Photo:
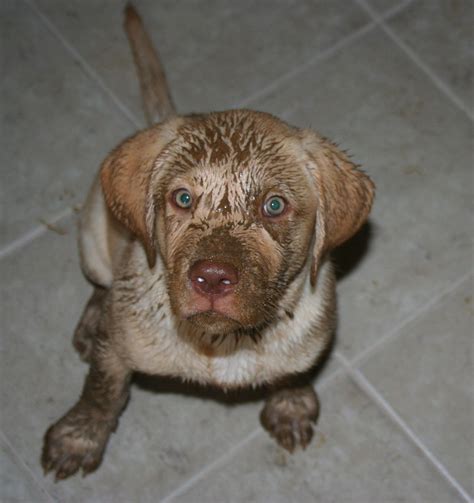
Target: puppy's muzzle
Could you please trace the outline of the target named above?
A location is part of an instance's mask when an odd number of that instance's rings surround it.
[[[208,260],[199,260],[192,265],[189,272],[189,275],[194,291],[202,296],[213,298],[223,297],[233,292],[239,281],[239,277],[237,269],[233,266],[227,263]]]

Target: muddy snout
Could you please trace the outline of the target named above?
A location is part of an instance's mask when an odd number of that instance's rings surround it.
[[[170,298],[173,310],[180,319],[188,321],[210,334],[229,333],[243,327],[253,327],[261,325],[272,315],[274,289],[270,288],[268,261],[263,249],[259,251],[255,234],[243,235],[242,229],[238,238],[229,233],[228,229],[215,229],[208,235],[198,239],[182,234],[183,246],[189,248],[191,241],[194,254],[190,257],[180,253],[175,274],[170,275]]]
[[[189,277],[194,291],[201,296],[216,298],[225,296],[234,292],[235,288],[239,281],[239,274],[237,269],[232,264],[210,260],[199,260],[192,265],[189,271]]]

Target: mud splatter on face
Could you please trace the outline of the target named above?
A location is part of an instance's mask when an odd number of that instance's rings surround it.
[[[278,303],[290,283],[306,262],[314,225],[316,206],[315,199],[307,195],[313,193],[311,181],[301,161],[301,153],[293,139],[291,130],[285,125],[237,112],[193,117],[179,129],[179,136],[170,149],[156,191],[160,195],[159,224],[163,229],[160,249],[168,268],[168,288],[173,310],[178,317],[200,325],[207,330],[217,333],[241,330],[253,330],[270,322],[278,309]],[[205,303],[194,290],[189,278],[189,271],[196,262],[203,260],[229,264],[238,271],[239,280],[231,295],[212,303]],[[266,208],[269,200],[277,201],[285,209],[272,215]],[[177,195],[187,200],[175,202]]]

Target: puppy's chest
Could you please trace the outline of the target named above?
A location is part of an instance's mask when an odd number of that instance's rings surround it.
[[[188,334],[183,335],[170,320],[165,319],[155,325],[140,326],[129,332],[123,341],[126,357],[130,359],[132,366],[138,371],[159,375],[168,375],[190,380],[229,388],[248,385],[267,381],[272,379],[276,372],[270,355],[260,345],[248,342],[235,344],[228,335],[226,340],[215,345],[210,345],[197,340],[193,341]]]
[[[283,320],[266,329],[255,341],[245,335],[237,339],[231,334],[217,340],[214,345],[200,339],[199,335],[189,331],[173,317],[165,289],[158,287],[154,295],[141,296],[138,288],[136,301],[120,308],[120,319],[115,336],[124,356],[135,370],[150,374],[173,376],[227,388],[260,384],[271,382],[286,375],[305,370],[311,366],[326,344],[327,334],[322,333],[317,337],[311,330],[317,320],[317,310],[312,309],[313,316],[308,316],[304,304],[296,311],[296,320]]]

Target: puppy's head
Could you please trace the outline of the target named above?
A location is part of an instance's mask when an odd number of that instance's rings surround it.
[[[140,239],[146,251],[150,267],[154,265],[159,252],[166,267],[169,296],[173,311],[179,319],[186,320],[213,334],[260,328],[274,319],[285,292],[307,263],[311,259],[311,283],[315,285],[319,263],[327,252],[354,234],[367,217],[373,200],[373,183],[361,172],[333,145],[313,132],[295,129],[267,114],[241,110],[177,118],[142,132],[121,144],[104,162],[101,176],[105,198],[112,213]]]

